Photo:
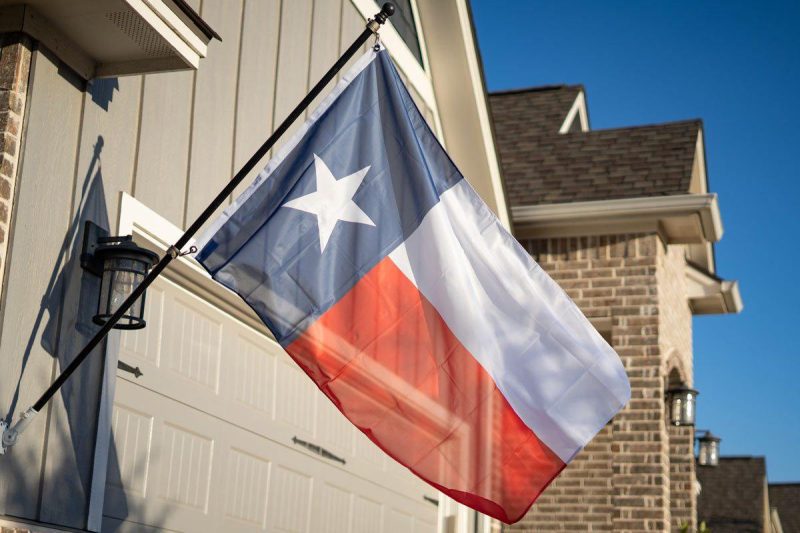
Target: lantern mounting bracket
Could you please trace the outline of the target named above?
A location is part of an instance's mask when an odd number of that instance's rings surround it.
[[[101,239],[105,239],[109,237],[109,232],[92,221],[87,220],[84,225],[83,244],[80,259],[82,268],[98,277],[102,277],[102,261],[95,254],[96,249],[102,244]]]
[[[149,270],[158,260],[158,255],[150,250],[138,246],[134,241],[132,235],[110,236],[108,231],[91,221],[86,221],[84,226],[83,245],[80,258],[82,268],[101,279],[100,300],[97,314],[91,319],[94,323],[102,326],[114,314],[115,308],[134,287],[143,280]],[[133,310],[114,323],[114,329],[142,329],[146,324],[143,318],[144,310],[144,293],[136,306],[128,307]]]

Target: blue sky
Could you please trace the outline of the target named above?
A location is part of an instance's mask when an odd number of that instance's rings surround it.
[[[766,455],[770,481],[800,481],[800,348],[800,290],[798,286],[800,211],[800,175],[797,157],[800,147],[798,100],[800,86],[800,3],[667,1],[662,2],[584,1],[563,2],[472,0],[473,12],[489,90],[563,83],[583,83],[586,88],[593,129],[637,125],[699,117],[704,121],[708,172],[711,189],[719,194],[725,234],[716,247],[718,273],[726,279],[738,279],[746,309],[739,315],[710,316],[694,318],[695,385],[699,390],[698,425],[722,436],[722,455]]]

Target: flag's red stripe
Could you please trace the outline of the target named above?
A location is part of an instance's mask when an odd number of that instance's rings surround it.
[[[383,450],[450,497],[506,522],[514,522],[522,517],[538,495],[565,466],[558,456],[546,447],[515,413],[487,373],[454,336],[436,310],[388,257],[360,280],[356,286],[286,349],[347,418]]]

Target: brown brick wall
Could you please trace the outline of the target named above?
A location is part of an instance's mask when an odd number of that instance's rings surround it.
[[[670,507],[673,531],[679,531],[682,526],[688,525],[692,531],[696,528],[697,506],[695,484],[696,479],[694,453],[694,428],[688,427],[679,427],[669,425],[670,464]]]
[[[18,163],[21,150],[22,134],[31,58],[31,42],[28,37],[20,34],[1,34],[0,39],[0,296],[2,290],[12,215],[13,202]]]
[[[692,317],[687,298],[687,290],[685,273],[686,265],[684,255],[685,251],[682,246],[675,245],[669,247],[665,253],[660,255],[658,263],[657,278],[659,289],[660,343],[666,355],[664,372],[668,373],[673,367],[677,366],[685,383],[691,385],[693,381],[692,362]]]
[[[678,445],[688,439],[678,440],[672,447],[676,458],[684,458],[674,466],[685,471],[687,462],[691,463],[690,479],[672,476],[670,429],[665,423],[666,412],[664,398],[667,355],[681,350],[690,367],[691,357],[691,319],[682,282],[682,251],[665,247],[657,235],[629,235],[532,240],[522,242],[541,265],[565,290],[608,339],[622,359],[631,381],[632,397],[630,404],[584,450],[540,498],[523,521],[506,529],[512,531],[666,531],[672,522],[671,497],[681,502],[677,513],[684,521],[694,513],[694,500],[683,496],[691,487],[694,476],[690,447]]]
[[[660,324],[659,335],[662,351],[665,355],[663,375],[665,380],[665,386],[669,386],[671,375],[675,372],[680,375],[680,382],[690,385],[693,383],[691,311],[686,297],[687,291],[686,287],[684,249],[680,246],[672,246],[660,257],[657,272],[659,291]],[[674,531],[679,531],[681,527],[687,525],[694,529],[696,520],[696,494],[694,490],[695,471],[694,450],[694,428],[668,425],[670,465],[670,500],[671,524]]]

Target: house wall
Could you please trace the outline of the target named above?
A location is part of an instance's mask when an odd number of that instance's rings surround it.
[[[686,292],[680,286],[682,257],[679,251],[666,247],[656,233],[589,237],[527,240],[522,242],[538,262],[565,290],[620,355],[630,378],[633,396],[628,406],[610,422],[543,494],[521,522],[507,529],[511,531],[664,531],[679,518],[694,517],[694,500],[686,494],[691,488],[691,482],[672,483],[672,457],[694,463],[686,449],[671,445],[671,431],[666,424],[666,406],[664,400],[666,362],[676,346],[683,350],[685,362],[691,363],[690,314],[686,315]],[[673,519],[671,500],[682,502]]]
[[[660,256],[657,274],[659,288],[659,314],[661,321],[659,337],[662,351],[665,355],[663,375],[667,388],[672,375],[679,375],[682,383],[689,385],[693,384],[692,343],[692,317],[687,298],[685,249],[681,246],[670,246],[664,254]],[[695,486],[694,427],[679,427],[668,424],[670,471],[670,512],[672,529],[676,531],[687,525],[693,529],[696,524],[697,507]]]
[[[8,244],[10,237],[14,195],[24,120],[31,60],[31,39],[22,34],[14,33],[0,36],[0,303],[2,299],[2,291]]]
[[[121,192],[126,192],[180,228],[188,224],[364,27],[364,19],[350,0],[188,0],[224,39],[212,42],[199,70],[99,80],[85,82],[49,51],[33,43],[28,110],[14,197],[14,232],[7,258],[0,248],[0,259],[6,266],[0,334],[0,415],[9,416],[27,408],[96,330],[90,319],[96,310],[97,279],[86,275],[79,265],[84,224],[88,219],[114,232],[117,226]],[[102,364],[101,346],[39,415],[9,455],[3,458],[0,470],[0,514],[80,528],[85,526],[90,489]],[[484,162],[471,151],[463,161],[454,153],[455,160],[479,190],[490,190]],[[437,113],[412,85],[411,92],[430,124],[464,119]],[[437,31],[462,33],[463,20],[439,21]],[[429,55],[441,58],[453,52],[428,45]],[[451,126],[451,143],[462,146]]]

